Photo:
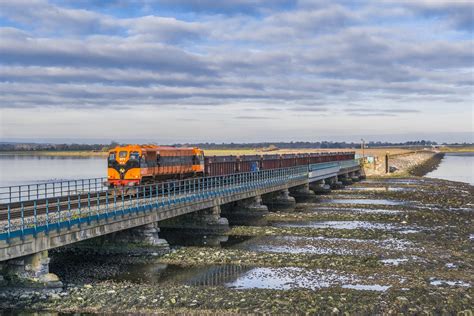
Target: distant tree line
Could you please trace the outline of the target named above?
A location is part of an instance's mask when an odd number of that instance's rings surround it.
[[[176,146],[194,146],[206,149],[250,149],[273,148],[298,149],[308,149],[319,148],[323,149],[330,148],[360,148],[361,143],[349,142],[333,142],[329,141],[315,142],[307,142],[297,141],[295,142],[272,142],[250,143],[217,143],[177,144],[173,144]],[[372,141],[365,144],[368,147],[382,147],[405,146],[431,146],[438,145],[437,142],[426,140],[419,141],[410,141],[402,143],[382,142],[374,142]]]
[[[249,143],[194,143],[172,144],[172,146],[180,146],[199,147],[205,149],[260,149],[275,150],[279,148],[290,149],[310,149],[314,148],[327,149],[350,148],[360,148],[362,143],[346,142],[333,142],[329,141],[315,142],[305,142],[298,141],[294,142],[271,142]],[[0,143],[0,151],[106,151],[119,145],[117,141],[113,141],[109,144],[59,144],[37,143]],[[371,141],[365,144],[367,148],[376,147],[416,147],[435,146],[440,145],[436,142],[427,140],[421,140],[417,141],[411,141],[395,143],[396,142],[375,142]],[[473,145],[472,143],[452,143],[451,145],[464,146]],[[449,145],[445,143],[441,145]]]
[[[119,145],[117,142],[112,142],[108,145],[102,144],[60,144],[38,143],[0,143],[0,151],[106,151]]]

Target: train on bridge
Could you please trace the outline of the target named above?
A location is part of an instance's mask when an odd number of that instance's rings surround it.
[[[205,156],[203,150],[199,148],[184,148],[150,145],[129,145],[117,147],[109,151],[108,159],[107,186],[114,187],[133,186],[167,180],[182,179],[205,176],[220,176],[243,172],[250,172],[262,170],[285,168],[296,166],[336,161],[351,160],[355,158],[355,152],[331,152],[263,155],[217,156]]]

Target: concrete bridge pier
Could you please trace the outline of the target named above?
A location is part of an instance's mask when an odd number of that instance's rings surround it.
[[[316,194],[327,194],[331,192],[331,188],[330,184],[326,184],[326,181],[324,180],[321,180],[317,181],[309,183],[309,188]]]
[[[295,198],[296,202],[300,203],[303,202],[308,202],[315,199],[316,197],[315,193],[309,188],[309,184],[304,184],[291,188],[290,190],[290,194]]]
[[[353,172],[349,173],[350,178],[352,181],[353,182],[359,182],[360,180],[359,175],[358,177],[358,172],[354,171],[356,172]]]
[[[264,216],[269,213],[267,206],[262,204],[262,198],[259,194],[257,196],[237,201],[233,203],[224,205],[222,206],[223,215],[228,219],[231,224],[237,225],[260,224],[265,224]]]
[[[156,253],[161,254],[166,253],[170,250],[168,241],[159,237],[160,229],[157,222],[152,223],[109,234],[86,240],[64,247],[62,251],[67,251],[93,253],[102,254],[100,255],[109,254],[143,255]]]
[[[62,283],[56,275],[49,272],[49,265],[50,259],[48,256],[48,251],[43,251],[3,262],[0,262],[0,286],[2,283],[6,284],[10,283],[16,286],[57,288],[62,287]]]
[[[338,176],[338,178],[342,183],[344,185],[351,185],[353,182],[348,173],[347,174],[343,174]]]
[[[131,238],[130,238],[129,242],[137,244],[141,244],[154,247],[161,248],[165,251],[169,250],[169,244],[165,239],[161,239],[159,236],[160,229],[157,222],[155,222],[131,229],[129,233]]]
[[[220,246],[220,243],[227,240],[229,236],[225,236],[224,233],[230,230],[228,219],[221,216],[221,207],[217,205],[212,207],[159,222],[159,224],[162,230],[162,234],[171,244],[175,244],[191,246]]]
[[[294,211],[296,206],[296,201],[294,197],[290,196],[289,189],[284,189],[286,190],[282,190],[264,195],[262,196],[263,202],[268,208],[271,212],[278,211]]]
[[[344,184],[339,179],[337,176],[326,179],[325,182],[327,182],[329,184],[331,189],[335,190],[339,189],[343,189],[344,188]]]
[[[226,232],[230,229],[228,219],[221,216],[221,209],[219,205],[205,209],[186,214],[170,219],[165,220],[160,222],[160,227],[164,230],[170,231],[170,229],[177,230],[186,230],[186,233],[211,234],[221,234]]]

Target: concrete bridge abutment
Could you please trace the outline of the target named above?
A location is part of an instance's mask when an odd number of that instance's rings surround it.
[[[273,212],[278,211],[284,211],[288,212],[290,211],[294,211],[296,206],[296,201],[294,197],[290,196],[290,193],[288,189],[284,189],[279,191],[263,195],[262,198],[263,202],[268,208],[268,210]]]
[[[49,272],[49,266],[50,260],[47,250],[6,261],[0,263],[0,285],[4,285],[11,284],[16,286],[56,288],[62,287],[62,283],[59,279],[57,275]]]
[[[228,219],[231,224],[238,225],[259,224],[264,224],[264,216],[269,213],[268,207],[262,204],[262,197],[259,195],[252,197],[241,200],[228,204],[222,206],[223,215]]]
[[[305,184],[290,188],[290,193],[295,199],[297,203],[305,202],[309,202],[315,199],[316,197],[315,193],[309,188],[309,184]]]

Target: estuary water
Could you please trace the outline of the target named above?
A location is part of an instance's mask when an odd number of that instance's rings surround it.
[[[447,153],[441,161],[441,162],[437,169],[427,174],[426,173],[426,177],[435,178],[468,183],[474,186],[474,152],[469,152],[465,153]]]
[[[0,187],[43,182],[50,181],[57,181],[77,179],[102,177],[106,177],[107,171],[107,163],[105,157],[76,157],[28,155],[0,155]]]

